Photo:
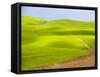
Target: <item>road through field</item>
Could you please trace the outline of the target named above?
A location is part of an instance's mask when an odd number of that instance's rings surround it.
[[[66,19],[48,20],[43,19],[41,18],[29,16],[22,16],[22,26],[21,31],[22,29],[21,38],[21,55],[22,53],[21,60],[21,70],[25,71],[30,70],[37,70],[48,69],[65,68],[83,67],[86,67],[94,65],[94,61],[93,62],[91,61],[96,59],[93,58],[94,56],[95,55],[92,53],[89,54],[89,51],[94,51],[92,50],[94,47],[95,49],[95,22],[81,21]],[[89,48],[93,48],[91,49]],[[93,56],[91,55],[93,54]]]
[[[95,53],[94,49],[89,49],[89,53],[90,51],[89,55],[79,57],[70,61],[64,61],[60,63],[50,65],[46,66],[39,67],[37,68],[33,68],[33,70],[37,70],[50,69],[57,69],[61,68],[59,69],[64,68],[71,68],[84,67],[91,67],[95,66]]]

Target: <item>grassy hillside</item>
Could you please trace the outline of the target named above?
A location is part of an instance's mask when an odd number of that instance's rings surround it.
[[[89,54],[88,48],[95,48],[95,38],[94,34],[95,34],[94,22],[85,22],[72,20],[64,19],[55,20],[49,21],[39,18],[26,16],[22,16],[22,53],[22,64],[21,69],[24,70],[32,70],[36,67],[48,65],[61,62],[65,60],[71,60],[75,58]]]

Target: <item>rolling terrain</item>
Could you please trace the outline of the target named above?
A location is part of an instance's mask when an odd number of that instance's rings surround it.
[[[29,16],[22,16],[22,22],[21,26],[22,32],[21,36],[22,38],[22,50],[21,55],[22,53],[21,62],[22,60],[21,70],[34,70],[34,68],[38,68],[39,67],[51,65],[63,62],[64,61],[70,61],[74,59],[79,58],[90,54],[89,49],[94,49],[95,47],[95,25],[94,27],[95,23],[93,22],[85,22],[73,20],[66,19],[50,20],[50,21],[40,18],[33,17]],[[67,67],[65,68],[69,68],[71,67]]]

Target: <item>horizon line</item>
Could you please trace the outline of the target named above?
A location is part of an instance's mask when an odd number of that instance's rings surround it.
[[[49,19],[44,18],[40,17],[33,16],[27,15],[23,15],[21,16],[26,16],[30,17],[43,19],[48,21],[61,20],[66,20],[64,19],[69,20],[82,22],[96,22],[94,21],[87,21],[75,19],[67,18],[61,18]]]

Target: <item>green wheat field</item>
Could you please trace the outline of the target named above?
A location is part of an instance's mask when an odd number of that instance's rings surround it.
[[[21,34],[22,40],[22,45],[21,43],[22,48],[21,55],[22,53],[21,60],[22,64],[21,66],[21,70],[25,71],[30,70],[34,70],[34,68],[45,66],[57,63],[59,63],[65,60],[71,60],[78,57],[88,55],[86,54],[90,54],[89,53],[88,49],[91,48],[95,48],[95,23],[93,22],[86,22],[74,20],[66,19],[48,20],[42,19],[42,18],[27,16],[22,16],[21,20],[22,20],[21,28],[22,32]]]

